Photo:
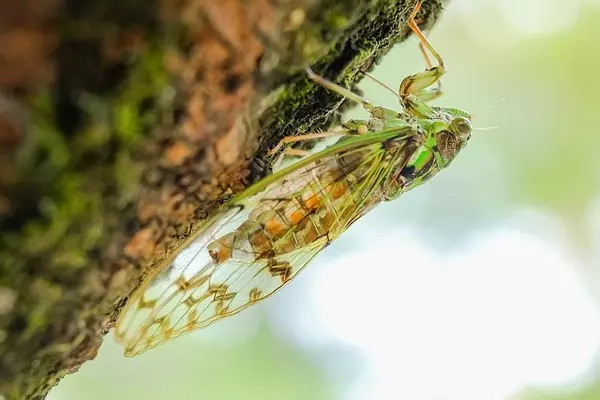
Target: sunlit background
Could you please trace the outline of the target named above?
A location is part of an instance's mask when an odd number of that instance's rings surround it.
[[[393,203],[383,205],[359,221],[283,291],[261,305],[207,329],[186,336],[133,359],[125,359],[109,335],[96,360],[86,363],[79,372],[66,378],[48,397],[52,400],[108,399],[211,399],[470,400],[600,400],[600,52],[600,0],[453,0],[429,37],[445,59],[448,71],[440,104],[471,110],[475,127],[498,129],[478,130],[453,165],[429,183]],[[391,51],[374,74],[395,88],[404,76],[425,68],[414,38]],[[394,107],[397,100],[377,86],[364,81],[364,93],[376,103]]]

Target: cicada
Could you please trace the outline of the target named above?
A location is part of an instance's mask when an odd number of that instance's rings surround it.
[[[469,140],[471,133],[471,116],[463,110],[431,106],[427,102],[441,93],[438,83],[444,72],[442,59],[421,32],[414,20],[420,6],[419,1],[408,22],[421,44],[438,60],[438,64],[404,79],[397,93],[402,107],[401,111],[372,106],[368,101],[346,89],[307,70],[313,80],[347,98],[361,103],[370,114],[369,120],[352,120],[342,125],[343,129],[333,134],[341,136],[336,142],[322,151],[308,155],[264,178],[227,202],[213,215],[206,219],[174,255],[144,281],[127,303],[116,325],[116,337],[125,347],[125,356],[135,356],[158,345],[232,315],[270,296],[289,282],[325,248],[359,218],[381,202],[393,200],[405,192],[427,181],[450,163]],[[305,139],[319,139],[332,133],[317,133],[284,139],[282,145]]]

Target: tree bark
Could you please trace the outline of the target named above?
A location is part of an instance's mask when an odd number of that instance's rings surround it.
[[[285,136],[326,127],[338,120],[341,98],[309,82],[302,68],[310,64],[316,72],[351,88],[360,78],[359,70],[368,70],[395,44],[410,34],[405,22],[415,0],[63,0],[0,0],[0,399],[41,399],[64,376],[95,356],[105,333],[109,331],[126,299],[149,271],[160,263],[220,203],[268,172],[266,152]],[[430,26],[441,12],[440,0],[426,0],[419,15],[424,27]]]

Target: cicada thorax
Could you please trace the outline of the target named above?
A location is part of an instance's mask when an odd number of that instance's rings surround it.
[[[428,126],[429,130],[425,143],[418,147],[407,162],[406,166],[402,169],[401,174],[404,179],[404,191],[410,190],[426,182],[442,169],[448,166],[466,144],[468,137],[462,137],[455,132],[452,132],[449,124],[435,121]]]
[[[424,133],[419,128],[419,134],[413,137],[399,141],[391,140],[385,143],[386,151],[392,155],[389,161],[390,167],[386,177],[378,189],[378,197],[383,200],[388,201],[392,200],[396,198],[406,191],[407,180],[405,173],[411,161],[422,147],[425,140]]]

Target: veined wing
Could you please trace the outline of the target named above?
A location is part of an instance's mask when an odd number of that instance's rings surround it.
[[[401,127],[358,137],[347,137],[327,149],[306,158],[258,182],[233,199],[211,218],[182,246],[183,250],[152,276],[135,292],[123,311],[115,330],[117,339],[125,345],[127,356],[134,356],[181,335],[206,326],[217,320],[236,313],[276,292],[295,276],[325,247],[342,233],[348,226],[381,200],[380,190],[384,187],[394,168],[407,161],[410,155],[408,139],[417,133],[412,127]]]

